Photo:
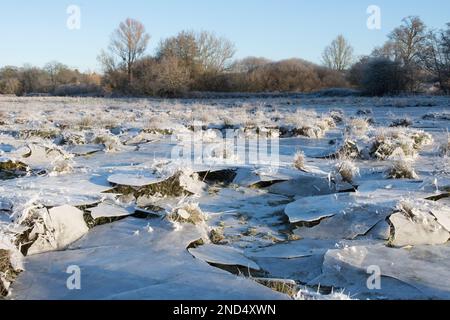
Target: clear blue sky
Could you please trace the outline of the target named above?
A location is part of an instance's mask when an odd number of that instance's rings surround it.
[[[173,35],[184,29],[213,31],[234,41],[238,49],[237,58],[253,55],[277,59],[299,57],[319,63],[322,50],[337,34],[342,33],[351,41],[355,48],[356,53],[360,55],[370,53],[373,47],[381,44],[385,41],[387,33],[400,23],[402,18],[409,15],[419,15],[429,25],[436,28],[443,27],[450,19],[450,0],[444,0],[308,0],[140,0],[113,1],[109,0],[0,0],[0,66],[31,64],[41,66],[52,60],[58,60],[72,67],[95,70],[99,68],[96,57],[101,49],[107,47],[110,34],[117,27],[118,23],[128,17],[136,18],[144,23],[152,38],[148,53],[152,54],[161,38]],[[382,29],[377,31],[368,30],[366,26],[367,15],[366,10],[371,3],[380,6],[382,11]],[[66,26],[67,15],[66,10],[70,4],[78,5],[81,9],[81,30],[71,32]]]

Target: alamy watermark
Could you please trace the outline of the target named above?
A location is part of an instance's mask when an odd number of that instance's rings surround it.
[[[375,5],[370,5],[367,9],[367,13],[369,16],[367,20],[367,28],[370,30],[381,30],[382,26],[381,15],[381,9],[379,6]]]
[[[68,290],[81,290],[81,270],[79,266],[75,265],[72,265],[67,268],[66,273],[71,275],[67,278],[66,282],[66,286]]]
[[[69,30],[80,30],[81,28],[81,8],[77,5],[69,5],[66,10],[68,17],[66,21],[66,25]]]
[[[372,265],[367,268],[367,274],[371,275],[367,279],[366,285],[369,290],[381,290],[381,268],[376,265]]]
[[[171,155],[171,159],[175,161],[181,161],[186,164],[210,166],[224,164],[258,166],[267,166],[276,171],[280,164],[279,130],[261,128],[241,130],[234,129],[216,130],[202,130],[202,123],[194,122],[191,131],[171,137],[177,144],[172,150]]]

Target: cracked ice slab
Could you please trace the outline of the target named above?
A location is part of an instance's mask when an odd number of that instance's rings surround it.
[[[203,231],[193,225],[183,225],[181,230],[175,231],[169,222],[158,220],[150,220],[152,232],[147,232],[148,220],[129,218],[115,223],[95,228],[81,240],[73,244],[67,251],[42,254],[25,258],[27,270],[21,274],[13,287],[13,299],[69,299],[173,299],[177,300],[198,299],[253,299],[257,300],[276,299],[289,299],[286,295],[275,292],[246,278],[236,276],[222,270],[210,266],[203,261],[193,258],[186,249],[188,245],[202,237]],[[68,275],[65,271],[70,265],[79,265],[81,272],[82,290],[67,290],[66,283]]]

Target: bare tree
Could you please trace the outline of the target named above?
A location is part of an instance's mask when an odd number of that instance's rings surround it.
[[[195,33],[191,31],[182,31],[173,37],[171,37],[160,42],[159,47],[157,51],[157,58],[160,60],[171,57],[175,57],[182,63],[184,67],[188,68],[194,74],[196,74],[200,68],[200,63],[198,60],[199,51]]]
[[[110,52],[118,57],[126,67],[129,83],[131,83],[133,66],[137,59],[143,55],[147,47],[150,37],[146,32],[144,25],[140,22],[131,18],[127,18],[124,22],[120,23],[119,28],[115,30],[112,36],[109,48]]]
[[[223,72],[227,68],[228,64],[233,57],[236,51],[234,44],[229,40],[223,37],[219,37],[214,34],[209,32],[204,31],[196,35],[196,40],[198,47],[198,53],[200,62],[206,71],[213,72]]]
[[[425,48],[428,37],[426,26],[419,17],[413,16],[402,19],[402,25],[392,31],[389,36],[390,42],[390,50],[394,51],[392,54],[396,57],[396,61],[400,62],[405,66],[410,66],[418,61],[420,53]]]
[[[328,47],[326,47],[322,55],[324,65],[334,70],[340,71],[344,71],[351,65],[353,58],[353,54],[354,50],[347,40],[340,34]]]
[[[204,72],[222,72],[227,68],[230,61],[235,53],[235,48],[233,43],[225,38],[221,37],[217,37],[214,33],[210,33],[205,31],[198,33],[191,31],[182,31],[176,36],[165,40],[161,42],[158,51],[157,57],[161,59],[173,56],[177,58],[184,63],[185,67],[189,68],[193,77]]]
[[[450,92],[450,22],[445,30],[435,31],[431,31],[428,37],[425,49],[419,55],[425,69],[432,74],[436,78],[440,85],[441,89],[447,92]]]
[[[391,49],[396,62],[400,63],[407,78],[407,86],[409,91],[414,91],[419,88],[421,75],[423,67],[421,63],[420,55],[426,48],[429,35],[426,26],[419,17],[413,16],[402,19],[402,25],[393,30],[389,36],[391,44]]]
[[[54,88],[58,85],[57,76],[62,70],[67,69],[67,66],[63,65],[63,64],[56,61],[53,61],[48,63],[44,66],[44,70],[49,74],[51,83]]]

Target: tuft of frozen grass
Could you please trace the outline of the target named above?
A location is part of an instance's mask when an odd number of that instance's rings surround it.
[[[390,127],[408,127],[412,126],[413,122],[408,118],[399,118],[401,119],[396,119],[391,123]]]
[[[335,173],[339,175],[342,181],[350,183],[354,182],[355,177],[359,175],[360,171],[353,161],[348,160],[344,160],[344,161],[337,163],[335,167]]]
[[[348,124],[346,129],[348,133],[355,136],[360,137],[366,134],[370,127],[370,124],[368,120],[364,118],[358,118],[354,119],[351,119]]]
[[[75,126],[81,130],[85,129],[89,129],[93,127],[94,121],[93,123],[93,118],[88,116],[86,116],[78,120],[75,124]]]
[[[392,165],[388,172],[388,178],[391,179],[417,179],[419,178],[415,171],[413,167],[413,163],[411,160],[405,159],[401,159],[393,161]]]
[[[104,146],[105,150],[105,152],[110,153],[112,153],[120,151],[122,145],[120,140],[119,137],[111,135],[112,134],[106,133],[101,133],[95,137],[92,142],[95,144],[100,144]]]
[[[291,135],[303,136],[315,139],[319,139],[324,137],[327,132],[331,129],[336,127],[336,123],[332,117],[324,115],[320,116],[314,111],[298,109],[295,113],[289,114],[285,116],[284,121],[285,125],[291,128]]]
[[[221,244],[224,242],[225,238],[224,234],[224,230],[221,226],[221,228],[215,228],[210,231],[209,237],[212,243],[215,244]]]
[[[10,285],[15,280],[19,273],[24,270],[23,263],[22,259],[24,259],[22,255],[13,243],[14,239],[8,236],[1,229],[2,233],[0,235],[0,298],[9,294]]]
[[[415,158],[420,150],[425,146],[432,143],[433,139],[431,135],[423,131],[417,130],[411,130],[403,128],[390,128],[392,129],[379,130],[372,140],[370,150],[371,156],[380,160],[385,160],[391,157],[397,149],[401,149],[403,153],[407,157]]]
[[[74,169],[74,165],[73,158],[71,157],[65,157],[61,156],[56,159],[52,162],[53,167],[50,173],[50,176],[58,176],[60,175],[72,173]]]
[[[330,111],[329,116],[333,119],[336,124],[339,123],[339,124],[344,122],[344,111],[340,109],[335,109]]]
[[[172,210],[172,212],[167,215],[167,219],[172,222],[177,223],[188,223],[196,225],[202,224],[207,220],[207,216],[203,213],[198,204],[199,203],[186,203]]]
[[[306,171],[305,155],[303,151],[299,151],[295,154],[294,159],[293,166],[297,169],[301,171]]]
[[[349,295],[345,294],[343,290],[339,292],[333,292],[327,295],[324,295],[318,292],[314,292],[307,289],[302,289],[298,291],[298,293],[294,296],[295,300],[348,300],[352,300],[352,299]]]
[[[348,138],[346,138],[343,142],[336,155],[337,158],[342,159],[355,159],[359,157],[361,153],[359,149],[358,144],[354,141]]]
[[[289,280],[276,279],[254,278],[250,278],[252,279],[258,283],[267,287],[277,292],[279,292],[287,295],[293,298],[295,298],[298,292],[297,285],[295,281]]]

